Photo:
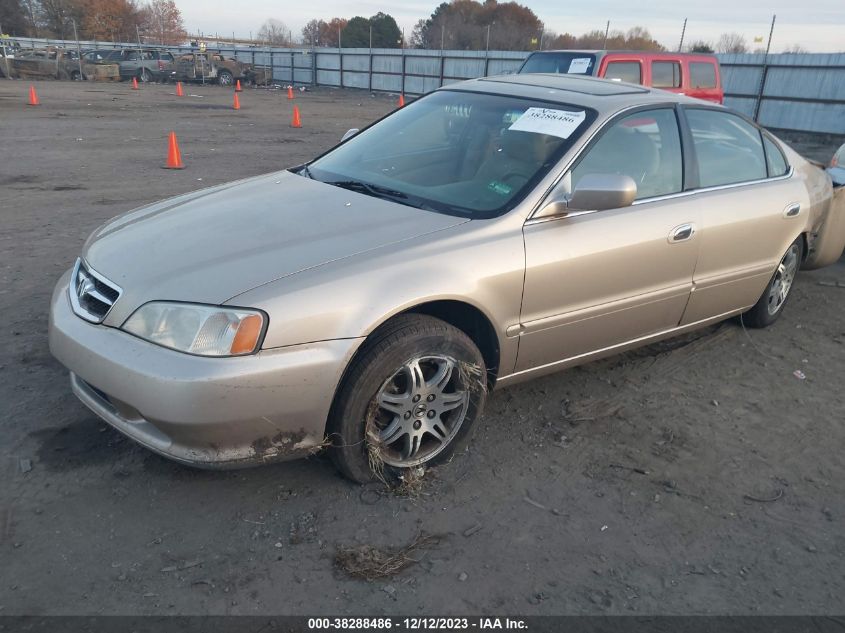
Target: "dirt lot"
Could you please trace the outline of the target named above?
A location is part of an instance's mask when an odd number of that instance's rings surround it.
[[[36,84],[43,106],[27,108],[25,83],[2,81],[0,85],[0,312],[5,322],[0,335],[0,614],[445,614],[449,613],[550,614],[806,614],[842,613],[845,602],[845,423],[842,383],[845,364],[845,288],[819,283],[845,280],[845,264],[800,276],[783,319],[769,330],[746,332],[735,322],[493,394],[470,452],[426,476],[422,489],[407,497],[353,485],[338,477],[324,457],[236,472],[203,472],[175,465],[138,447],[98,420],[71,395],[66,373],[48,353],[46,333],[48,298],[57,278],[73,261],[87,235],[105,219],[155,199],[295,164],[333,145],[347,128],[360,126],[392,109],[394,97],[324,90],[298,96],[304,128],[290,129],[291,106],[282,92],[245,91],[240,112],[231,111],[231,91],[190,86],[184,99],[173,97],[173,87],[52,83]],[[439,541],[413,554],[418,563],[389,579],[370,582],[350,578],[333,563],[338,546],[405,546],[421,533],[439,535]],[[163,171],[167,132],[177,131],[187,170]]]

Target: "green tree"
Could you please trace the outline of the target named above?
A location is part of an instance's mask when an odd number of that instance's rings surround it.
[[[372,28],[372,46],[378,48],[399,48],[402,44],[402,33],[393,16],[380,12],[368,19],[360,16],[352,17],[342,30],[342,47],[365,48],[370,45],[370,36]]]
[[[402,34],[401,30],[393,17],[380,11],[379,13],[371,17],[369,21],[372,28],[373,46],[379,48],[397,48],[402,46]]]
[[[702,53],[711,54],[715,52],[711,43],[703,40],[698,40],[691,43],[689,47],[689,51],[695,53]]]
[[[341,34],[341,44],[343,47],[364,48],[369,46],[369,36],[370,22],[366,18],[359,16],[351,18]]]

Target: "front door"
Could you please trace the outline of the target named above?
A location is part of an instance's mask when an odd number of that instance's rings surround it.
[[[638,185],[638,197],[633,206],[540,220],[529,220],[524,227],[526,271],[520,329],[520,340],[516,372],[571,359],[678,326],[690,295],[699,246],[699,207],[695,196],[673,196],[683,191],[683,163],[678,124],[674,108],[668,107],[632,113],[611,122],[559,185],[565,189],[575,187],[582,176],[595,173],[617,173],[631,176]]]

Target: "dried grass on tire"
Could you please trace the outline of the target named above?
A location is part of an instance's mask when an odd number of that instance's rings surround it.
[[[435,535],[426,535],[421,533],[408,545],[402,548],[380,548],[370,545],[361,545],[353,547],[338,547],[335,556],[335,565],[351,576],[368,581],[391,577],[420,561],[412,556],[416,551],[437,545],[440,541],[440,537]]]

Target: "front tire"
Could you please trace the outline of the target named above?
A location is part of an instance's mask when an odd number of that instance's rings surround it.
[[[394,480],[409,469],[443,463],[469,442],[473,425],[481,414],[486,397],[486,369],[482,355],[471,339],[462,331],[439,319],[419,314],[399,315],[373,333],[364,344],[349,369],[330,412],[328,426],[331,458],[342,474],[359,483]]]
[[[758,301],[749,311],[742,315],[742,323],[754,328],[764,328],[775,322],[782,313],[803,258],[804,243],[803,238],[799,237],[791,244],[778,266],[772,278]]]

